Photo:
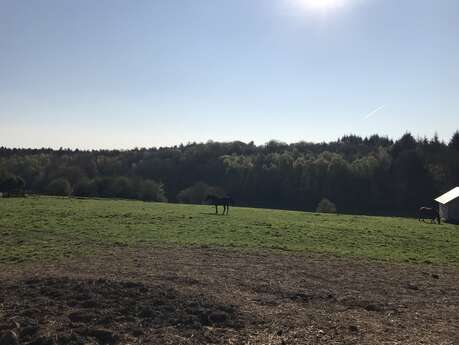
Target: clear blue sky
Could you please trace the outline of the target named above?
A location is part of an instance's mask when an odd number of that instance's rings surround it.
[[[122,0],[56,0],[50,1],[0,0],[0,146],[18,147],[123,148],[161,146],[213,139],[220,141],[239,140],[261,144],[273,139],[289,142],[334,140],[344,134],[355,133],[363,136],[375,133],[397,138],[407,131],[420,136],[437,134],[447,141],[459,126],[459,0]]]

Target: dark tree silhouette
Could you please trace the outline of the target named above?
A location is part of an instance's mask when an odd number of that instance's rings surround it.
[[[84,151],[64,149],[18,149],[0,148],[0,188],[8,191],[13,182],[9,176],[22,178],[27,190],[33,192],[66,195],[126,198],[156,201],[202,203],[207,194],[213,194],[220,197],[227,193],[235,198],[240,206],[264,207],[315,211],[320,201],[325,198],[333,201],[340,212],[376,214],[415,214],[420,206],[432,206],[434,197],[459,184],[459,130],[447,144],[435,138],[416,139],[408,132],[395,142],[384,136],[375,135],[365,138],[354,135],[346,135],[336,141],[319,143],[300,142],[291,144],[273,141],[261,146],[238,141],[225,143],[216,142],[196,143],[171,147],[140,149],[121,151],[116,150]]]
[[[456,131],[452,137],[449,143],[449,147],[454,150],[459,151],[459,131]]]

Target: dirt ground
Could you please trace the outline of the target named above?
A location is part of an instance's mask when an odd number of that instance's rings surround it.
[[[321,255],[305,255],[264,252],[246,252],[217,249],[193,249],[173,248],[125,249],[105,251],[97,257],[74,259],[57,264],[31,264],[19,266],[0,266],[0,345],[29,344],[37,345],[58,344],[297,344],[416,344],[459,345],[459,267],[423,265],[393,264],[337,258]]]

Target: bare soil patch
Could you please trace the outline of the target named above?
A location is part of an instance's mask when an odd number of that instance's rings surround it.
[[[246,252],[216,249],[157,248],[145,249],[124,249],[106,251],[97,256],[44,265],[37,264],[0,266],[0,345],[11,344],[239,344],[459,344],[459,268],[455,266],[392,264],[315,255],[310,256],[269,252]]]

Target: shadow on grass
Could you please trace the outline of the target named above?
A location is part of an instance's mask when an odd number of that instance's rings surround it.
[[[204,215],[213,216],[227,216],[226,214],[218,213],[218,214],[214,212],[201,212],[200,214]]]

